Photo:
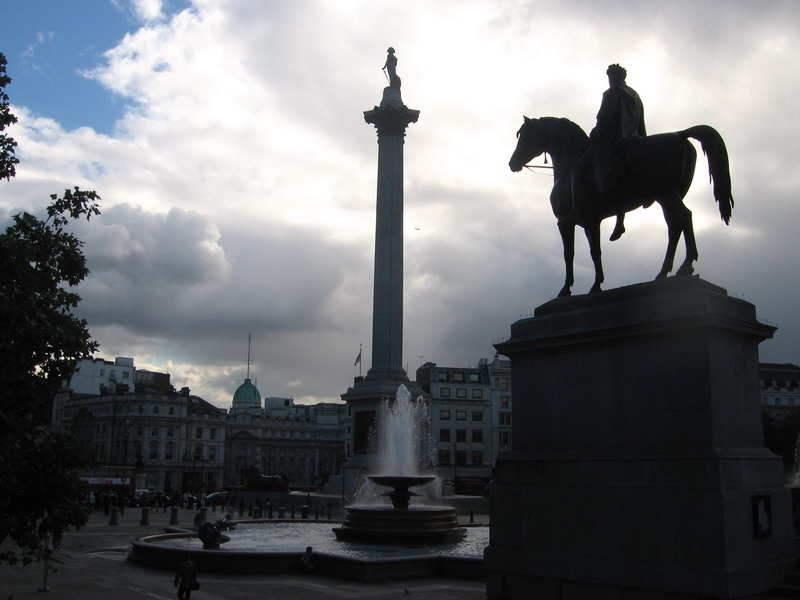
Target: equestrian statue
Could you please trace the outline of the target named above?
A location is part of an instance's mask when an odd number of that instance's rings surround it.
[[[554,180],[550,201],[562,238],[566,271],[565,283],[558,295],[569,296],[574,282],[573,267],[575,226],[584,228],[595,270],[595,280],[590,292],[599,292],[604,279],[600,242],[600,222],[607,217],[616,216],[617,221],[611,239],[616,241],[624,232],[624,214],[640,207],[649,207],[655,202],[660,203],[668,229],[668,244],[665,258],[656,279],[665,277],[672,271],[678,242],[683,235],[687,255],[675,275],[684,276],[693,274],[693,263],[698,257],[691,212],[682,202],[693,180],[697,154],[688,137],[699,141],[708,160],[710,177],[722,220],[729,225],[733,206],[728,156],[724,141],[717,131],[708,125],[698,125],[681,131],[646,136],[642,104],[637,93],[625,84],[626,72],[619,64],[608,67],[609,89],[604,95],[596,126],[589,137],[578,125],[564,118],[545,117],[534,119],[526,117],[517,134],[517,146],[509,162],[512,171],[519,172],[534,158],[544,153],[551,154]]]

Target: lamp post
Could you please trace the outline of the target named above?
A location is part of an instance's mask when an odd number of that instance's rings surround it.
[[[454,496],[456,491],[457,471],[457,451],[458,447],[457,444],[453,444],[453,463],[454,473],[453,486],[453,490]]]

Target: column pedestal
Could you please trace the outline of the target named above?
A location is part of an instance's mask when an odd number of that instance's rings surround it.
[[[754,305],[731,297],[722,289],[695,277],[667,279],[584,296],[554,300],[538,308],[534,317],[512,324],[510,340],[497,345],[498,351],[511,358],[513,371],[512,453],[499,460],[491,493],[491,542],[485,553],[488,597],[494,600],[592,598],[636,599],[737,598],[762,593],[780,581],[793,564],[790,494],[783,484],[782,461],[762,446],[758,345],[775,330],[756,321]]]

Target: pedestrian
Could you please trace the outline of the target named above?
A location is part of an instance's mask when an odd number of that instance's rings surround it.
[[[306,573],[314,573],[317,569],[317,558],[313,554],[313,549],[311,546],[307,546],[305,553],[301,556],[300,562],[301,570]]]
[[[191,591],[199,589],[200,585],[197,579],[197,572],[196,565],[191,561],[188,552],[184,557],[179,567],[174,579],[174,584],[177,588],[178,600],[191,600]]]

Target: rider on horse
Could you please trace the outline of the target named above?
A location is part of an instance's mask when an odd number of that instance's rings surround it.
[[[610,191],[619,182],[624,171],[624,151],[631,136],[646,136],[643,105],[636,91],[626,84],[626,70],[618,64],[611,64],[607,70],[609,88],[603,95],[602,103],[597,116],[597,124],[590,134],[592,163],[595,181],[601,194]],[[624,212],[617,214],[617,221],[611,237],[612,241],[618,239],[624,232]]]

